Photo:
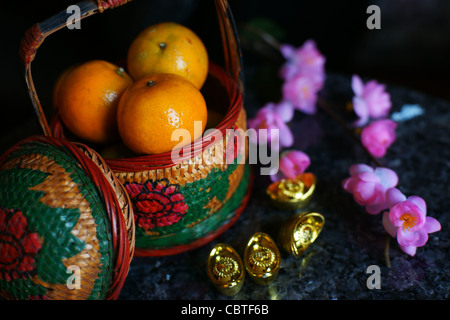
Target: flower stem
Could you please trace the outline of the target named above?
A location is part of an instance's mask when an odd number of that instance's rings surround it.
[[[346,121],[339,116],[333,109],[331,105],[332,103],[319,95],[317,105],[336,121],[350,136],[356,143],[362,147],[362,148],[373,162],[379,167],[383,167],[383,164],[368,151],[366,147],[362,144],[361,140],[348,125]],[[254,27],[250,25],[246,25],[245,28],[248,31],[260,37],[263,41],[274,49],[280,51],[281,47],[281,43],[271,35],[264,31]],[[384,256],[386,265],[389,268],[391,268],[390,257],[390,239],[389,234],[386,233],[385,240]]]
[[[384,254],[386,266],[389,268],[391,268],[390,257],[390,238],[389,234],[386,233],[385,238],[385,243]]]
[[[246,30],[258,36],[266,43],[275,49],[275,50],[279,51],[281,46],[280,42],[271,35],[269,33],[262,31],[264,30],[259,29],[247,24],[245,27]]]

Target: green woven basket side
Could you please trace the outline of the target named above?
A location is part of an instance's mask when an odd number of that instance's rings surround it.
[[[76,208],[54,207],[49,206],[40,200],[46,195],[41,191],[34,190],[36,186],[44,182],[51,173],[44,172],[20,167],[20,161],[30,155],[41,155],[53,161],[67,172],[83,197],[89,204],[96,226],[94,235],[98,238],[100,261],[100,271],[88,299],[104,299],[111,279],[113,254],[110,225],[101,200],[101,196],[74,158],[57,148],[41,143],[31,143],[22,145],[17,149],[9,154],[5,161],[19,161],[16,167],[0,171],[0,208],[11,218],[11,210],[21,213],[27,225],[28,233],[38,235],[41,243],[34,260],[30,272],[8,277],[5,272],[0,281],[0,289],[8,295],[20,299],[27,299],[37,297],[45,298],[46,289],[34,281],[36,277],[49,284],[58,284],[66,287],[70,274],[62,261],[78,254],[86,247],[86,243],[75,236],[72,232],[74,227],[80,219],[80,210]],[[6,222],[2,222],[4,227]],[[7,271],[12,274],[11,270]]]

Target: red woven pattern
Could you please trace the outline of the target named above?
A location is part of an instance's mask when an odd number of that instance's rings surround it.
[[[0,158],[0,163],[4,161],[9,154],[18,148],[25,142],[35,142],[48,144],[66,151],[66,152],[74,157],[103,197],[106,212],[108,215],[111,225],[111,230],[113,241],[113,249],[115,253],[115,258],[112,279],[107,296],[108,301],[117,299],[122,288],[129,270],[130,256],[130,243],[128,238],[126,221],[122,213],[115,193],[105,176],[93,161],[74,144],[66,140],[57,138],[38,135],[40,136],[32,136],[21,141],[11,148],[3,155]]]
[[[127,3],[130,0],[99,0],[97,4],[99,11],[102,12],[106,9],[112,9]]]
[[[40,29],[38,24],[35,24],[26,32],[24,37],[22,38],[19,50],[19,54],[22,60],[26,63],[30,63],[34,58],[37,50],[44,39],[44,36]]]

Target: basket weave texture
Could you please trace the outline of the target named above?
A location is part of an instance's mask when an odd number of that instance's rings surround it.
[[[222,135],[221,142],[206,136],[191,144],[191,154],[183,155],[182,162],[173,163],[170,152],[161,154],[115,159],[106,159],[102,164],[110,168],[118,180],[123,185],[131,200],[135,219],[136,233],[135,255],[142,256],[173,254],[196,247],[217,236],[236,221],[246,204],[250,187],[250,175],[245,153],[231,165],[222,160],[227,157],[230,135],[228,130],[235,129],[246,130],[246,116],[243,104],[242,56],[231,10],[226,0],[214,0],[223,49],[224,64],[223,68],[211,63],[209,70],[209,77],[215,79],[219,89],[225,96],[226,105],[221,111],[224,116],[216,128]],[[20,54],[25,64],[25,77],[33,105],[45,135],[76,141],[65,137],[63,125],[55,115],[50,126],[47,121],[34,86],[30,67],[38,48],[47,36],[64,27],[68,14],[61,14],[33,27],[27,33],[21,46]],[[109,8],[114,8],[128,1],[115,0],[94,2],[84,1],[80,5],[82,19]],[[240,144],[245,146],[247,142]]]
[[[10,149],[0,159],[0,248],[0,294],[7,299],[116,299],[126,277],[134,249],[134,221],[126,191],[114,191],[114,186],[121,188],[121,184],[114,179],[107,181],[108,177],[115,177],[101,168],[101,164],[96,164],[75,145],[52,138],[41,136],[27,138]],[[80,289],[70,289],[71,274],[68,270],[78,270]],[[115,192],[123,197],[121,202],[115,200]],[[100,182],[104,187],[98,188]]]

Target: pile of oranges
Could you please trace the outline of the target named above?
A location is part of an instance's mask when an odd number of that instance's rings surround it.
[[[102,60],[93,60],[71,67],[60,75],[54,87],[53,102],[64,124],[71,133],[87,142],[104,145],[120,140],[132,151],[137,154],[155,154],[170,151],[176,146],[181,147],[179,141],[171,138],[175,129],[186,129],[190,134],[191,141],[183,139],[187,144],[198,138],[204,131],[207,120],[207,109],[205,99],[200,91],[208,75],[208,56],[206,48],[201,39],[189,28],[173,22],[164,22],[146,28],[134,39],[128,50],[126,70],[110,62]],[[194,121],[201,121],[202,131],[194,130]]]

